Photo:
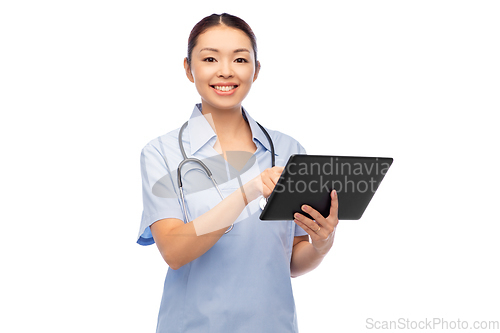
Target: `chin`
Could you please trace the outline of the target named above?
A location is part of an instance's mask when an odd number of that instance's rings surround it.
[[[216,109],[224,110],[228,110],[236,108],[241,106],[242,102],[242,100],[236,100],[228,101],[230,100],[224,101],[215,101],[210,99],[206,99],[202,98],[202,101],[206,104],[207,104]]]

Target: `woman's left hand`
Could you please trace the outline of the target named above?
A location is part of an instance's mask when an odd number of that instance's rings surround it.
[[[318,211],[307,205],[302,205],[302,210],[311,216],[314,220],[311,219],[299,213],[295,213],[294,218],[295,216],[294,222],[300,226],[310,235],[313,246],[318,253],[323,256],[326,255],[332,246],[336,227],[339,221],[338,218],[338,199],[336,191],[334,189],[331,193],[331,205],[329,217],[323,217]]]

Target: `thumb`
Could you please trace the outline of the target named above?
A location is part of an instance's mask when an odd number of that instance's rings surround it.
[[[330,215],[333,216],[338,217],[338,196],[336,190],[332,190],[331,193],[331,200]]]

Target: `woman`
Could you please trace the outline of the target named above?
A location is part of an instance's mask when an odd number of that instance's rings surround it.
[[[214,14],[201,20],[193,29],[189,37],[188,52],[184,65],[188,79],[194,83],[201,98],[201,104],[196,105],[187,124],[152,141],[145,146],[141,156],[144,208],[138,242],[141,246],[156,243],[163,258],[169,266],[159,313],[157,332],[298,332],[290,277],[299,276],[317,267],[332,246],[337,219],[337,197],[333,190],[331,214],[325,218],[312,208],[302,207],[316,220],[311,220],[298,213],[288,221],[264,222],[259,220],[259,199],[270,195],[290,154],[305,153],[304,148],[290,136],[260,127],[242,107],[242,102],[260,73],[255,37],[249,26],[240,18],[227,14]],[[217,188],[200,165],[190,160],[184,162],[180,171],[183,192],[178,185],[178,166],[184,159],[182,148],[186,157],[200,159],[213,174]],[[273,147],[277,166],[271,167]]]

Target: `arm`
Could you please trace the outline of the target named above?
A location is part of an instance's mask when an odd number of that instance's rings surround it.
[[[315,222],[301,214],[296,213],[294,222],[301,226],[311,237],[312,243],[309,242],[309,235],[295,237],[292,252],[292,256],[290,265],[291,277],[297,277],[315,269],[321,262],[331,248],[333,244],[336,226],[338,225],[338,203],[336,191],[332,191],[331,196],[331,203],[330,214],[326,219],[318,212],[312,208],[304,205],[302,209],[315,219]]]
[[[207,251],[222,237],[229,226],[236,220],[247,204],[262,195],[269,196],[279,178],[283,169],[281,166],[267,169],[257,177],[247,183],[227,197],[212,209],[188,223],[175,218],[162,219],[155,222],[150,226],[151,232],[159,250],[163,258],[172,269],[177,269],[202,255]]]

